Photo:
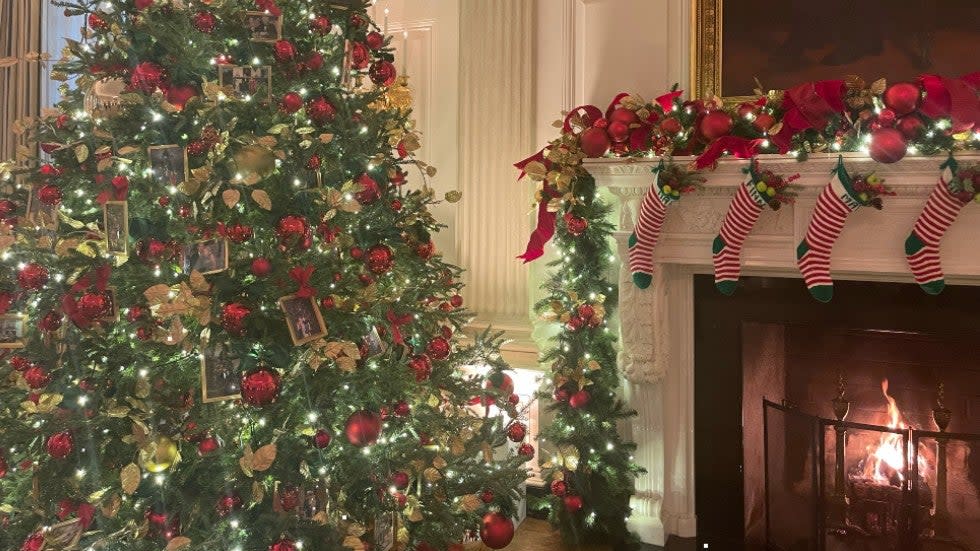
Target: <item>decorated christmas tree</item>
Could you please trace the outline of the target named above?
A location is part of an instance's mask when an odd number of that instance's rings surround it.
[[[331,0],[79,0],[54,4],[87,23],[81,41],[69,41],[54,76],[65,81],[57,109],[17,126],[38,148],[22,148],[18,161],[2,165],[0,308],[0,549],[201,550],[453,549],[473,530],[495,549],[506,545],[513,533],[512,515],[530,445],[509,456],[499,450],[508,438],[523,441],[511,384],[491,334],[463,342],[455,337],[469,318],[460,298],[459,270],[434,252],[430,234],[440,228],[427,209],[437,199],[425,182],[434,170],[413,157],[420,137],[413,131],[405,81],[398,78],[388,42],[358,1]],[[490,366],[465,374],[463,366]]]

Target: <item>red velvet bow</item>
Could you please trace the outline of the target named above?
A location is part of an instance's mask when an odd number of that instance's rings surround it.
[[[412,315],[408,313],[400,316],[395,313],[393,309],[389,309],[386,315],[386,317],[391,326],[391,331],[394,343],[400,345],[404,345],[404,339],[400,329],[401,326],[409,323],[412,319]]]
[[[932,74],[921,75],[919,81],[925,91],[925,96],[919,111],[933,119],[948,116],[952,119],[952,130],[954,134],[974,128],[980,127],[980,98],[977,94],[980,87],[980,72],[969,74],[957,79],[947,78]]]
[[[591,105],[584,105],[572,109],[566,116],[563,122],[562,130],[566,133],[574,131],[571,122],[576,115],[580,116],[583,122],[587,126],[591,126],[603,116],[598,107]],[[546,146],[531,156],[513,165],[521,171],[518,180],[522,179],[526,175],[524,168],[530,163],[535,161],[543,163],[548,171],[551,167],[551,162],[545,158]],[[617,97],[613,104],[610,105],[610,109],[616,104],[621,97]]]
[[[101,292],[106,290],[111,272],[111,266],[106,264],[89,271],[83,276],[79,278],[71,288],[71,293],[79,293],[93,287],[98,291]]]
[[[719,158],[726,152],[740,159],[744,159],[753,157],[764,142],[764,139],[750,139],[727,135],[720,137],[712,141],[708,146],[696,159],[695,163],[696,169],[702,169],[714,165]]]
[[[682,90],[675,90],[657,97],[655,101],[662,108],[665,113],[670,113],[673,109],[673,101],[684,93]]]
[[[103,190],[97,197],[97,202],[100,204],[104,204],[108,201],[126,201],[128,197],[129,180],[124,176],[118,176],[111,179],[111,190]]]
[[[543,255],[543,247],[554,235],[556,223],[556,212],[549,211],[548,204],[551,199],[558,196],[558,191],[545,183],[542,193],[542,197],[538,206],[537,225],[530,236],[525,252],[517,257],[521,259],[526,263],[533,261]]]
[[[314,297],[316,293],[315,289],[310,285],[309,281],[315,269],[312,265],[304,267],[292,267],[289,272],[289,277],[295,281],[299,286],[299,288],[295,294],[296,296],[306,298]]]
[[[829,123],[832,117],[845,112],[844,97],[845,88],[843,80],[829,80],[801,84],[786,91],[783,100],[784,115],[782,120],[783,126],[779,133],[771,137],[772,141],[782,154],[789,150],[793,135],[811,128],[821,130]]]

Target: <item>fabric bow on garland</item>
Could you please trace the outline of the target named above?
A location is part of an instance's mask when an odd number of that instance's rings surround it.
[[[398,345],[404,345],[404,338],[400,328],[404,325],[410,323],[412,319],[412,315],[408,313],[401,315],[397,315],[395,311],[391,309],[389,309],[386,315],[386,319],[390,323],[393,342]]]
[[[111,270],[110,265],[103,265],[90,271],[76,281],[69,290],[62,298],[62,309],[71,321],[79,328],[86,329],[91,327],[97,320],[79,306],[79,299],[75,295],[88,291],[94,290],[95,294],[101,296],[106,293]],[[81,300],[87,299],[84,295]]]
[[[289,277],[295,281],[299,287],[294,296],[304,298],[316,297],[316,290],[310,284],[310,278],[315,270],[314,266],[310,265],[305,267],[292,267],[289,272]]]

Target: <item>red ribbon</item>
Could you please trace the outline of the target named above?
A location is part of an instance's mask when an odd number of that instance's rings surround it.
[[[845,85],[841,79],[803,83],[786,91],[783,100],[784,115],[782,121],[783,126],[779,133],[771,137],[772,141],[782,154],[789,150],[793,135],[811,128],[821,130],[830,122],[831,117],[845,112],[844,97]]]
[[[749,139],[729,135],[720,137],[711,142],[707,148],[696,158],[695,165],[697,169],[702,169],[714,165],[721,156],[726,152],[738,158],[743,159],[750,158],[754,156],[765,140],[763,139]]]
[[[529,157],[514,164],[513,166],[521,171],[521,172],[517,179],[518,181],[524,177],[526,173],[524,169],[529,164],[535,161],[543,163],[548,171],[551,167],[551,162],[545,158],[545,152],[547,148],[542,148],[541,150]]]
[[[118,176],[111,179],[111,190],[103,190],[97,197],[97,202],[104,205],[108,200],[119,201],[126,201],[128,197],[129,180],[124,176]]]
[[[0,292],[0,315],[5,314],[10,308],[13,302],[13,294],[6,292]]]
[[[256,0],[256,4],[261,11],[267,11],[272,15],[277,16],[281,15],[281,11],[274,0]]]
[[[683,90],[675,90],[662,95],[656,98],[655,101],[662,108],[665,113],[670,113],[673,109],[673,104],[674,100],[683,94]]]
[[[316,293],[315,289],[310,285],[309,281],[315,269],[312,265],[304,267],[294,267],[290,269],[289,274],[290,278],[297,282],[299,288],[295,294],[296,296],[306,298],[314,297]]]
[[[537,225],[530,237],[525,252],[517,257],[528,263],[542,256],[544,252],[543,248],[546,243],[551,239],[555,232],[557,213],[549,211],[548,204],[551,199],[558,196],[558,192],[546,184],[542,191],[542,197],[538,207]]]
[[[71,289],[71,293],[79,293],[93,287],[98,291],[101,292],[106,290],[111,272],[111,265],[105,264],[88,272],[77,280]]]
[[[952,120],[952,133],[958,133],[973,128],[980,127],[980,99],[977,94],[980,83],[980,72],[969,74],[957,79],[947,78],[932,74],[921,75],[919,81],[925,91],[925,96],[919,111],[933,119],[949,116]]]
[[[404,345],[404,339],[400,329],[401,326],[409,323],[412,319],[412,315],[408,313],[399,316],[391,309],[389,309],[386,315],[386,317],[391,326],[391,331],[394,343],[400,345]]]

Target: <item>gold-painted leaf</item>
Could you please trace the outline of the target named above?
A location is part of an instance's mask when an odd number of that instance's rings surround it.
[[[885,78],[881,78],[876,80],[871,84],[870,89],[871,93],[875,95],[882,95],[887,87],[887,82]]]
[[[251,196],[253,200],[257,203],[259,207],[265,210],[270,211],[272,207],[272,203],[271,199],[269,195],[266,191],[260,189],[252,190]]]
[[[275,461],[277,453],[277,447],[274,443],[261,447],[253,453],[251,469],[254,471],[261,472],[268,470]]]
[[[475,494],[467,494],[462,497],[460,504],[463,510],[467,512],[473,512],[477,510],[482,507],[483,503],[480,497]]]
[[[238,190],[234,189],[226,189],[222,194],[222,199],[225,205],[230,209],[234,207],[240,200],[241,194]]]
[[[441,456],[436,456],[433,460],[433,466],[438,469],[444,469],[448,464],[445,459]]]
[[[253,482],[252,489],[252,501],[255,503],[261,503],[264,499],[265,495],[265,491],[264,487],[261,483],[257,482]]]
[[[167,545],[164,551],[178,551],[191,545],[192,541],[188,538],[183,536],[179,536],[170,540]]]
[[[140,149],[134,146],[123,146],[117,152],[119,156],[127,156],[140,151]]]
[[[435,482],[442,479],[442,475],[439,470],[433,467],[428,467],[430,468],[425,469],[423,473],[424,478],[429,482]]]
[[[141,476],[140,468],[134,463],[131,463],[123,468],[120,474],[121,486],[123,492],[127,495],[132,495],[137,489],[139,485]]]
[[[101,510],[103,516],[111,519],[116,517],[121,507],[122,502],[121,497],[117,494],[113,494],[109,499],[102,503]]]
[[[87,145],[83,144],[78,144],[74,149],[75,157],[79,164],[84,163],[89,157],[89,149]]]
[[[462,192],[458,190],[453,190],[446,193],[445,196],[446,201],[450,203],[456,203],[460,201],[462,197]]]

